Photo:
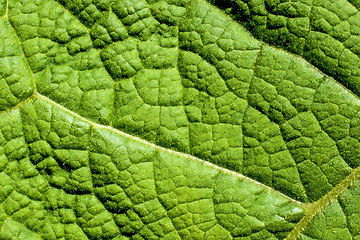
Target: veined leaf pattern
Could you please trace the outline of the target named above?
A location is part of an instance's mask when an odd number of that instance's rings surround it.
[[[358,95],[357,67],[357,2],[267,0],[231,1],[207,1],[171,0],[91,0],[87,1],[57,0],[2,0],[0,4],[0,221],[0,238],[5,239],[294,239],[357,239],[359,220],[356,209],[357,185],[351,186],[359,176],[360,152],[360,107]]]

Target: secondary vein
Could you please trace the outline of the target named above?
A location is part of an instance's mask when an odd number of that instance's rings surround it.
[[[315,216],[317,214],[321,211],[332,202],[338,199],[339,195],[343,193],[347,189],[358,179],[360,178],[360,167],[358,167],[344,179],[336,186],[330,191],[316,202],[305,205],[306,210],[306,214],[304,216],[287,237],[285,240],[297,240],[300,235],[306,227],[312,220]]]

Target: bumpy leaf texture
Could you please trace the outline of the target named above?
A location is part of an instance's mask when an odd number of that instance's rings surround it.
[[[118,239],[217,239],[360,239],[360,71],[360,0],[193,0],[0,0],[0,239]]]

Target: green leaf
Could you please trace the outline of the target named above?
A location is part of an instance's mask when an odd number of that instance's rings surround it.
[[[152,0],[93,1],[49,0],[0,0],[0,239],[297,239],[349,239],[357,237],[356,226],[360,224],[356,211],[357,185],[348,188],[360,175],[360,115],[357,48],[360,42],[357,31],[359,11],[357,1],[255,1],[211,1],[215,6],[203,0],[156,1]]]

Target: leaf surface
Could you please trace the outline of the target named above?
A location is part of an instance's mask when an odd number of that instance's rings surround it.
[[[10,0],[0,2],[0,115],[0,182],[2,187],[0,191],[0,236],[5,239],[55,239],[285,239],[294,239],[298,236],[322,239],[308,229],[332,228],[318,223],[320,209],[335,208],[327,216],[340,212],[331,203],[357,179],[360,162],[360,106],[357,94],[356,33],[356,4],[344,3],[344,10],[336,3],[284,1],[278,3],[266,1],[213,2],[217,7],[204,1],[162,1],[128,0],[122,1]],[[323,33],[327,41],[314,37],[317,33],[314,27],[324,25],[323,19],[334,25]],[[301,35],[302,20],[313,26],[301,39],[293,37],[291,30]],[[344,225],[345,215],[338,222],[344,230],[341,236],[356,237],[355,231]],[[352,74],[342,76],[339,69],[343,64]],[[341,54],[336,55],[334,39],[339,42]],[[282,46],[299,56],[269,45]],[[350,26],[350,38],[342,27]],[[349,50],[352,55],[342,56]],[[331,65],[334,58],[338,65]],[[352,65],[346,62],[355,59]]]

